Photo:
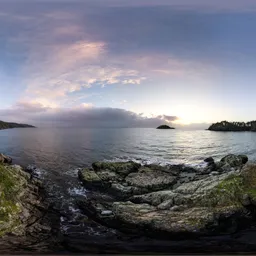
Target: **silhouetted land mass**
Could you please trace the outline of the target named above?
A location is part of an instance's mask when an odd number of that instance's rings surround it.
[[[221,122],[215,123],[211,125],[208,129],[208,130],[215,131],[256,131],[256,121],[244,122],[233,122],[223,121]]]
[[[35,128],[35,126],[30,125],[26,124],[22,124],[9,122],[0,121],[0,130],[4,129],[17,128]]]
[[[161,126],[157,127],[157,129],[176,129],[167,125],[159,125]]]

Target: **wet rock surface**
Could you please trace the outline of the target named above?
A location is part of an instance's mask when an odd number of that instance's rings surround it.
[[[248,157],[241,155],[229,155],[215,163],[214,158],[207,158],[205,167],[199,168],[189,168],[182,165],[165,166],[151,165],[142,166],[135,163],[99,163],[92,165],[92,169],[84,169],[79,172],[79,177],[85,186],[90,185],[90,192],[86,200],[78,200],[77,204],[88,217],[107,227],[112,228],[131,236],[147,237],[153,241],[176,241],[176,244],[168,247],[183,251],[189,247],[195,249],[201,244],[201,251],[217,250],[222,251],[236,251],[240,245],[240,250],[246,250],[256,245],[245,245],[239,240],[242,232],[251,228],[255,225],[256,179],[256,165],[247,163]],[[179,244],[184,244],[187,240],[185,248],[179,248]],[[93,181],[98,181],[94,187]],[[231,244],[237,244],[233,248]]]
[[[0,253],[43,252],[50,252],[54,247],[58,249],[58,241],[59,215],[45,199],[45,192],[40,181],[17,165],[8,165],[1,163],[0,166]],[[2,157],[5,159],[10,159],[7,157]]]
[[[256,250],[256,241],[255,237],[256,227],[255,217],[256,197],[256,164],[246,163],[248,159],[244,156],[229,155],[216,163],[213,158],[205,162],[205,166],[194,168],[183,165],[174,165],[162,166],[154,164],[142,165],[133,162],[117,163],[102,162],[94,163],[91,168],[80,169],[78,176],[86,190],[86,196],[78,196],[75,201],[81,212],[75,219],[66,212],[59,213],[60,209],[56,210],[56,206],[59,202],[54,205],[49,204],[40,180],[36,178],[36,167],[30,166],[26,172],[19,166],[0,164],[0,173],[7,173],[18,189],[12,194],[14,201],[14,206],[19,205],[18,210],[11,209],[11,218],[0,223],[0,253],[119,253],[137,253],[144,252],[151,253],[166,252],[170,253],[207,252],[250,252]],[[68,232],[62,232],[59,221],[65,217],[69,222]],[[3,186],[0,186],[0,191],[3,192]],[[1,207],[4,199],[1,197]],[[211,168],[210,172],[205,170]]]

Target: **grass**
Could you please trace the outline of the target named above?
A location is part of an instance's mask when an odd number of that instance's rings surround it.
[[[18,195],[21,187],[19,185],[21,184],[21,180],[19,180],[18,176],[15,175],[12,170],[12,167],[5,165],[0,164],[0,236],[2,235],[16,225],[17,225],[18,220],[17,219],[18,214],[20,211],[20,207],[18,201]]]

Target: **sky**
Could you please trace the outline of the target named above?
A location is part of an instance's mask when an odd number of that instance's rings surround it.
[[[205,128],[211,123],[224,120],[237,121],[256,120],[256,99],[256,0],[250,0],[208,0],[59,0],[0,0],[0,119],[6,121],[25,122],[41,126],[57,125],[92,127],[96,126],[109,127],[153,127],[165,123],[181,128],[185,127],[194,129]]]

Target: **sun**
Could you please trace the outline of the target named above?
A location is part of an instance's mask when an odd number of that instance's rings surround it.
[[[175,108],[175,112],[179,119],[174,122],[176,123],[185,125],[193,123],[203,123],[208,121],[209,117],[208,117],[206,109],[200,108],[198,106],[194,105],[187,105],[183,104],[185,105],[180,105],[176,107]]]

